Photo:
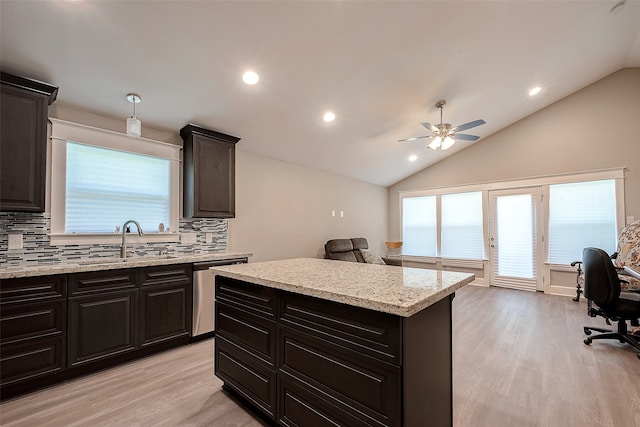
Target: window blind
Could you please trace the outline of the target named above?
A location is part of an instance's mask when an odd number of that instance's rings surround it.
[[[492,226],[495,236],[494,244],[497,248],[497,256],[494,262],[494,272],[499,276],[504,276],[513,278],[536,279],[535,258],[536,254],[535,199],[534,194],[516,194],[514,195],[498,196],[495,200],[495,206],[496,214],[493,218],[494,222]]]
[[[568,264],[582,259],[582,250],[586,247],[598,247],[609,253],[614,253],[617,244],[615,180],[606,180],[550,185],[549,206],[549,262],[559,264]]]
[[[441,196],[441,254],[442,258],[472,259],[479,260],[483,259],[484,251],[482,202],[482,192],[445,194]]]
[[[403,255],[426,256],[436,256],[437,246],[437,231],[436,196],[403,198],[403,216],[402,223]]]
[[[145,232],[157,231],[160,223],[169,225],[170,199],[170,160],[76,143],[67,142],[65,233],[110,233],[127,220],[134,219],[138,221]]]

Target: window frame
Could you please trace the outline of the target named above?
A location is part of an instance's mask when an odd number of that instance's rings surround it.
[[[178,226],[179,228],[181,191],[180,187],[181,177],[181,158],[182,146],[143,138],[133,138],[121,133],[101,129],[56,119],[50,118],[51,126],[51,161],[49,169],[50,174],[50,189],[47,195],[50,205],[51,222],[50,239],[50,245],[93,244],[103,244],[118,243],[121,238],[121,233],[77,233],[69,234],[65,233],[66,197],[66,152],[67,142],[74,142],[97,147],[162,158],[170,161],[170,211],[169,226],[170,232],[163,232],[145,231],[144,236],[131,235],[131,242],[174,242],[179,241]]]
[[[540,255],[547,270],[575,272],[574,268],[567,265],[553,264],[548,261],[549,254],[548,244],[549,216],[549,186],[554,184],[615,179],[616,205],[616,229],[618,234],[625,224],[624,167],[614,168],[536,177],[445,187],[439,187],[427,189],[399,191],[399,232],[400,240],[403,240],[402,232],[403,228],[403,198],[437,195],[437,215],[441,218],[440,201],[440,195],[447,194],[479,191],[483,192],[483,219],[484,257],[483,261],[450,259],[441,257],[440,244],[441,223],[438,219],[438,248],[436,257],[402,256],[408,261],[433,264],[439,261],[445,266],[485,269],[484,262],[490,261],[487,235],[489,235],[488,192],[494,190],[504,190],[529,187],[540,187],[542,194],[543,224],[543,243]]]

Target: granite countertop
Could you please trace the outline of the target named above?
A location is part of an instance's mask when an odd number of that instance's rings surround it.
[[[408,317],[437,302],[474,280],[476,275],[465,273],[393,266],[358,263],[320,259],[300,258],[229,266],[211,267],[215,274],[278,289],[387,313]]]
[[[0,266],[0,279],[5,279],[48,275],[73,273],[130,268],[176,264],[192,263],[248,257],[252,257],[252,253],[244,252],[220,252],[219,253],[153,256],[130,257],[123,261],[122,259],[113,257],[105,258],[84,258],[76,260],[45,264],[34,266]]]

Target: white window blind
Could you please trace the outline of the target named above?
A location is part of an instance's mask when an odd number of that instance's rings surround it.
[[[157,231],[160,223],[169,225],[170,207],[170,161],[167,159],[69,142],[66,148],[66,192],[65,233],[113,233],[117,225],[122,225],[126,220],[133,219],[138,221],[145,232]]]
[[[402,223],[403,254],[417,256],[436,256],[437,244],[437,231],[436,196],[427,196],[423,197],[403,198]]]
[[[482,260],[484,253],[482,192],[470,192],[466,193],[445,194],[441,196],[441,256],[445,258],[468,259]]]
[[[617,242],[616,221],[616,204],[615,179],[550,185],[549,208],[549,262],[557,264],[568,264],[582,259],[582,250],[586,247],[598,247],[611,254],[615,251]]]

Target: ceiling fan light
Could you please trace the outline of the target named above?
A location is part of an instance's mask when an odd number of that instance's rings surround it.
[[[439,136],[438,135],[429,145],[428,143],[428,147],[434,150],[435,150],[441,146],[442,142],[442,138]]]
[[[442,143],[441,149],[444,150],[448,149],[449,148],[455,143],[455,139],[454,139],[449,136],[447,136]]]

